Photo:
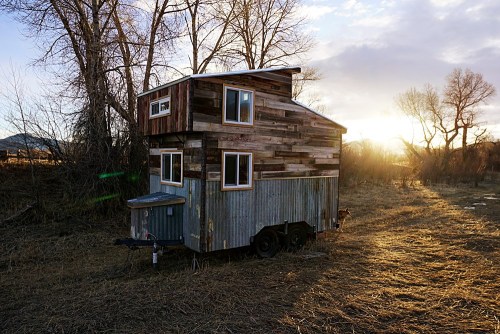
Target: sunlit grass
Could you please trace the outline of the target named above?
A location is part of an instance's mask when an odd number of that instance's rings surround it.
[[[25,222],[0,226],[0,299],[1,327],[7,332],[84,332],[88,331],[125,333],[152,331],[168,332],[301,333],[498,333],[500,237],[498,216],[500,201],[484,199],[485,194],[500,196],[500,187],[493,185],[477,189],[446,187],[403,187],[399,184],[377,185],[366,183],[359,186],[341,189],[341,206],[351,209],[352,215],[346,222],[343,233],[329,232],[325,240],[312,243],[296,253],[281,252],[275,258],[262,260],[245,250],[197,256],[202,270],[191,271],[192,252],[178,249],[160,258],[160,271],[151,270],[151,249],[130,252],[125,248],[112,245],[112,239],[127,236],[128,230],[122,223],[84,225],[59,222],[36,224]],[[488,202],[474,210],[463,210],[465,206],[478,202],[478,198]]]

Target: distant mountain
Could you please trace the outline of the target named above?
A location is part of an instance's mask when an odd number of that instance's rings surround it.
[[[36,150],[49,151],[49,145],[52,146],[56,145],[57,141],[53,139],[47,138],[36,137],[30,134],[24,133],[20,133],[0,140],[0,150],[4,150],[13,151],[20,149],[22,150],[26,149],[26,143],[30,149],[34,149]]]

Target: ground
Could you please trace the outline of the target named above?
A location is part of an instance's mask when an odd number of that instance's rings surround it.
[[[79,222],[0,222],[0,333],[44,332],[171,333],[500,333],[500,185],[482,185],[478,188],[441,186],[433,187],[366,184],[342,190],[340,206],[349,208],[353,216],[347,219],[343,233],[329,232],[325,239],[308,244],[303,250],[294,253],[282,252],[270,259],[259,259],[247,250],[224,252],[196,258],[201,268],[192,271],[193,253],[185,250],[175,250],[160,257],[160,270],[151,269],[151,254],[149,249],[130,252],[125,246],[113,246],[113,239],[127,236],[126,221]]]

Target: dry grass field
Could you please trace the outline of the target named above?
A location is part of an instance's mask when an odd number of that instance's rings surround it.
[[[161,270],[155,272],[150,266],[150,250],[146,249],[130,252],[125,246],[113,246],[113,239],[127,236],[126,218],[97,222],[80,218],[40,222],[25,220],[0,223],[0,333],[338,333],[500,333],[500,185],[490,185],[472,189],[464,187],[423,187],[401,188],[396,185],[364,185],[351,189],[342,189],[341,205],[349,207],[353,216],[348,218],[343,233],[330,232],[325,239],[310,244],[296,253],[282,252],[272,259],[259,259],[246,249],[196,257],[202,269],[191,271],[193,252],[178,249],[160,257]]]

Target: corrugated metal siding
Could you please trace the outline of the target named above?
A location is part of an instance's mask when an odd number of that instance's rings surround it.
[[[131,238],[138,240],[147,240],[150,233],[154,235],[159,240],[183,240],[183,204],[176,204],[178,205],[160,206],[148,207],[135,209],[131,209]]]
[[[332,229],[335,225],[338,191],[338,177],[326,177],[322,178],[311,178],[260,180],[254,181],[254,190],[230,191],[221,192],[220,187],[220,182],[207,181],[207,250],[212,251],[239,247],[248,245],[251,237],[260,231],[263,227],[281,224],[286,220],[290,222],[305,221],[320,231]],[[160,191],[186,197],[186,202],[183,207],[183,232],[186,247],[200,252],[200,214],[201,180],[184,178],[184,187],[174,187],[160,184],[160,176],[150,175],[150,193]]]
[[[201,187],[201,180],[199,179],[184,178],[183,187],[177,187],[165,185],[160,183],[160,176],[150,174],[150,193],[154,193],[159,191],[186,197],[186,202],[183,206],[183,231],[184,243],[187,247],[196,251],[200,251],[200,209]]]
[[[260,180],[254,181],[254,190],[234,191],[220,191],[220,182],[207,182],[207,242],[209,251],[245,246],[249,244],[250,238],[260,231],[263,227],[281,224],[286,220],[290,222],[306,221],[310,225],[315,226],[318,232],[334,228],[337,210],[338,182],[338,177],[325,177],[323,178],[311,178]]]
[[[156,236],[158,240],[179,240],[183,239],[183,230],[182,232],[183,224],[183,205],[160,206],[148,208],[149,220],[149,232]]]
[[[255,191],[250,190],[240,191],[226,191],[224,192],[220,190],[220,182],[207,182],[207,249],[209,251],[245,246],[249,244],[249,236],[255,235],[256,221],[255,217],[256,215],[255,208],[259,206],[254,203],[258,197],[254,195]]]
[[[148,228],[147,209],[131,209],[131,238],[138,240],[146,240],[147,238]]]

